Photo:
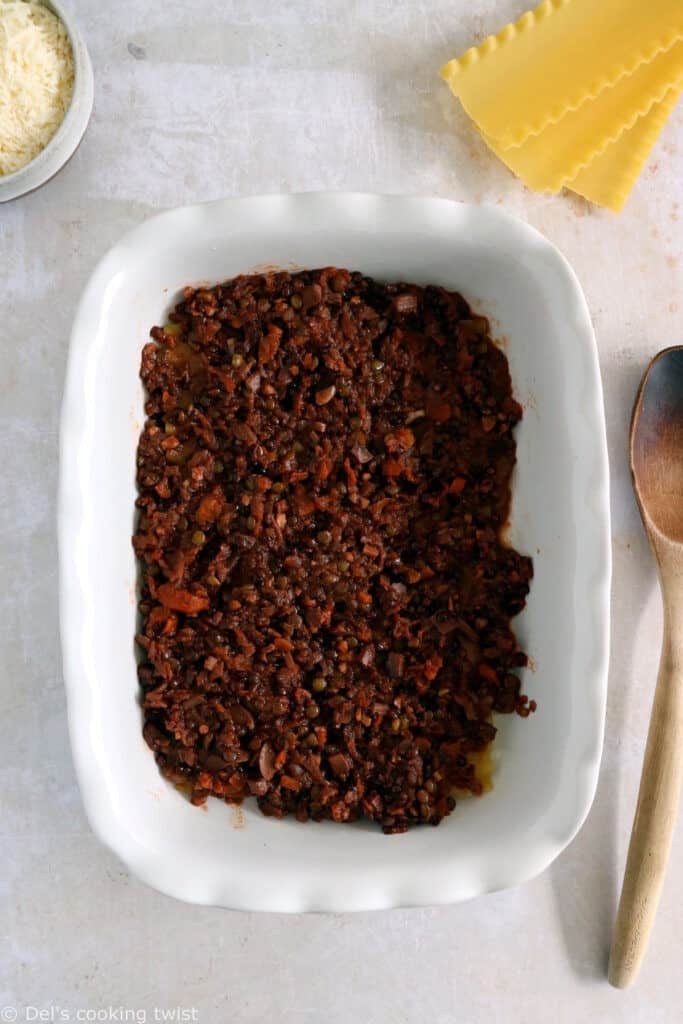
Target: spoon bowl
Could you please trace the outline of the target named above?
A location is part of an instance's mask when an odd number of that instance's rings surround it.
[[[672,542],[683,544],[683,346],[676,346],[662,351],[652,361],[644,377],[636,399],[631,428],[630,451],[634,488],[643,518],[647,516],[650,527]]]

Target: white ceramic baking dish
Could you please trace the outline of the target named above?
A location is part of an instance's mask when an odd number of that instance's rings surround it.
[[[499,211],[434,199],[348,194],[310,194],[229,200],[174,210],[152,218],[126,235],[102,260],[84,291],[73,329],[62,417],[59,516],[62,641],[73,753],[87,814],[97,835],[142,879],[165,893],[193,902],[271,911],[354,910],[452,902],[520,883],[544,869],[576,834],[592,803],[600,761],[606,693],[610,561],[607,454],[598,361],[587,306],[574,273],[559,252],[535,230]],[[515,626],[536,667],[523,678],[523,689],[539,703],[530,719],[500,716],[493,792],[463,801],[443,824],[389,837],[369,825],[305,824],[263,818],[251,800],[239,810],[213,800],[204,811],[193,807],[161,776],[142,736],[134,649],[136,569],[130,539],[133,527],[135,450],[143,415],[143,394],[138,375],[140,354],[151,326],[162,322],[183,285],[217,281],[264,266],[317,267],[334,263],[386,280],[433,283],[460,290],[492,322],[509,358],[515,392],[526,409],[519,436],[510,540],[534,557],[535,575],[527,608]]]

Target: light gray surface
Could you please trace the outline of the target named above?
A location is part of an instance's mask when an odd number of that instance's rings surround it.
[[[3,752],[0,1007],[58,1007],[70,1013],[122,1007],[154,1021],[153,1008],[183,1007],[200,1021],[362,1022],[478,1022],[677,1021],[683,997],[679,938],[683,929],[683,836],[679,829],[652,947],[637,988],[622,995],[604,981],[605,956],[632,815],[658,652],[660,609],[652,567],[630,491],[626,454],[627,425],[634,391],[649,354],[683,337],[683,231],[683,108],[677,108],[624,213],[616,218],[575,199],[531,195],[486,151],[435,72],[466,45],[522,11],[520,0],[386,0],[270,2],[251,0],[111,4],[72,0],[93,59],[96,82],[95,112],[85,140],[67,168],[41,191],[0,208],[0,438],[3,474],[0,496],[2,663],[0,717]],[[94,840],[83,817],[69,754],[57,632],[54,508],[57,470],[57,423],[69,329],[77,298],[96,261],[125,230],[158,209],[219,196],[323,188],[428,193],[472,201],[498,203],[537,226],[568,255],[585,287],[597,330],[604,380],[612,470],[614,535],[613,648],[605,755],[596,804],[579,838],[544,876],[518,890],[447,909],[281,919],[184,906],[141,886]]]

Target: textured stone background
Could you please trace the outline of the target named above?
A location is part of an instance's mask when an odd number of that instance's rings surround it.
[[[651,951],[637,988],[623,995],[604,982],[606,952],[633,809],[658,654],[660,611],[653,571],[630,491],[626,455],[627,425],[636,384],[650,354],[683,338],[683,210],[683,106],[675,111],[624,213],[618,217],[592,209],[581,200],[530,195],[486,150],[436,74],[442,62],[524,10],[524,0],[212,0],[101,3],[72,0],[93,58],[96,83],[95,113],[82,146],[62,174],[38,192],[0,207],[0,442],[2,477],[0,500],[2,678],[0,682],[0,730],[3,754],[0,895],[0,1004],[43,1006],[132,1008],[195,1007],[202,1022],[308,1022],[376,1024],[470,1022],[673,1022],[681,1019],[680,936],[683,930],[683,834],[679,829]],[[144,887],[95,841],[83,816],[69,753],[57,627],[55,525],[58,416],[69,330],[77,298],[96,261],[123,232],[160,208],[223,196],[316,189],[347,189],[422,193],[501,205],[539,228],[568,255],[584,285],[595,322],[603,372],[611,459],[614,560],[611,675],[605,754],[595,806],[580,836],[545,875],[522,888],[456,907],[346,916],[276,917],[183,906]]]

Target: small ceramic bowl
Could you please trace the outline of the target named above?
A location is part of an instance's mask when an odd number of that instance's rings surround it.
[[[0,203],[14,199],[38,188],[50,179],[66,164],[77,148],[85,132],[92,111],[94,91],[92,64],[83,39],[72,17],[57,0],[43,0],[44,5],[54,13],[64,24],[72,47],[75,75],[72,99],[63,121],[48,144],[32,161],[13,173],[0,177]]]

